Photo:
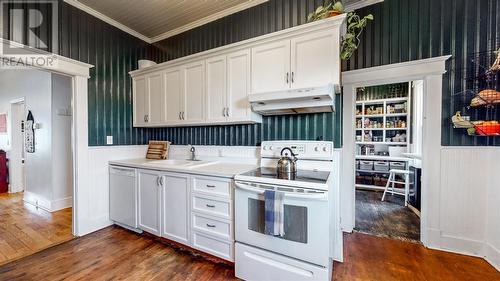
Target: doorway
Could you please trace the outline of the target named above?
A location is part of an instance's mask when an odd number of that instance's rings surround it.
[[[3,218],[0,230],[0,264],[4,264],[69,240],[74,238],[72,225],[73,205],[73,174],[72,99],[73,93],[72,78],[47,71],[32,69],[5,69],[0,77],[0,110],[8,111],[9,125],[6,137],[10,141],[1,143],[0,149],[7,151],[10,182],[9,192],[0,194],[0,212]]]
[[[422,140],[422,108],[423,90],[422,86],[423,81],[415,81],[385,84],[356,88],[356,101],[353,109],[355,113],[355,164],[355,230],[367,234],[413,242],[420,242],[420,201],[421,187],[420,182],[421,168],[420,164]]]

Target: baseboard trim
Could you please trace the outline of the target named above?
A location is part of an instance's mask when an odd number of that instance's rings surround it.
[[[51,203],[51,208],[52,212],[72,207],[73,203],[73,199],[71,196],[65,198],[54,200]]]
[[[73,198],[69,197],[51,201],[46,198],[42,196],[28,191],[24,191],[23,201],[30,204],[49,212],[53,212],[71,207],[73,203]]]
[[[23,201],[25,202],[35,206],[35,207],[40,208],[46,211],[51,212],[51,201],[44,197],[34,193],[27,191],[24,192]]]
[[[495,247],[489,243],[485,243],[485,251],[484,249],[485,255],[485,260],[489,263],[499,271],[500,271],[500,250]]]

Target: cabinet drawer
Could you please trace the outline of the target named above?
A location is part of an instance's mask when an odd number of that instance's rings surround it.
[[[194,230],[204,232],[210,235],[216,236],[222,239],[232,239],[232,226],[229,221],[219,220],[210,217],[195,213],[192,213],[192,225]]]
[[[193,232],[193,247],[205,252],[232,262],[234,261],[233,255],[234,251],[234,241],[225,241],[197,232]]]
[[[216,180],[212,179],[204,178],[193,178],[193,192],[199,192],[219,196],[230,197],[231,191],[231,181]]]
[[[193,211],[204,213],[211,215],[216,215],[227,219],[231,219],[231,204],[229,201],[219,200],[208,198],[198,195],[192,195],[192,201]]]

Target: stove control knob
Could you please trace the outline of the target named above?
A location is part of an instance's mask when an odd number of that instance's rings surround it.
[[[267,150],[268,149],[267,146],[263,146],[263,150]]]
[[[317,152],[321,151],[320,150],[319,147],[315,147],[314,151],[315,150]]]
[[[268,148],[269,150],[273,150],[273,146],[269,146]]]
[[[328,151],[327,147],[323,147],[323,151],[326,152]]]

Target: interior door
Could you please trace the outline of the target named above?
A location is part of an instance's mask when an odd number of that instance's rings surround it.
[[[206,93],[207,115],[207,121],[212,122],[222,121],[226,121],[226,56],[220,56],[206,60]]]
[[[250,113],[250,106],[248,100],[248,96],[250,88],[250,73],[251,69],[250,64],[250,51],[248,50],[238,52],[227,55],[227,93],[228,119],[232,121],[247,120]]]
[[[189,226],[188,222],[189,218],[188,214],[190,209],[189,206],[189,188],[188,184],[189,182],[188,177],[181,175],[165,175],[162,180],[163,186],[162,198],[163,210],[163,221],[162,236],[169,239],[185,244],[189,244],[189,234],[188,230]]]
[[[288,89],[290,86],[290,41],[288,40],[278,42],[265,44],[252,48],[252,94],[266,92],[278,91]]]
[[[149,233],[159,236],[161,235],[161,195],[160,178],[159,174],[153,171],[139,171],[138,175],[139,215],[139,228]]]
[[[152,74],[147,77],[147,82],[149,98],[149,103],[146,108],[149,108],[149,118],[147,118],[147,124],[160,124],[164,123],[166,118],[165,115],[166,98],[165,91],[163,76],[163,72],[158,72],[153,74]]]
[[[182,120],[186,123],[195,123],[204,121],[205,119],[204,95],[205,91],[205,66],[204,61],[201,61],[186,65],[184,69],[184,95],[183,104],[185,109],[181,115]]]
[[[133,98],[133,102],[134,114],[133,118],[134,126],[142,126],[146,124],[147,113],[146,109],[149,102],[149,98],[147,94],[146,81],[145,77],[139,77],[134,79]]]
[[[338,50],[338,43],[333,31],[323,31],[296,37],[291,40],[291,88],[301,88],[317,86],[323,86],[329,83],[339,84],[340,76],[340,63],[338,51],[334,51],[336,45]]]
[[[179,68],[174,68],[172,69],[167,69],[165,73],[166,105],[166,121],[168,124],[180,122],[181,118],[181,108],[183,92],[183,79],[182,70]]]

